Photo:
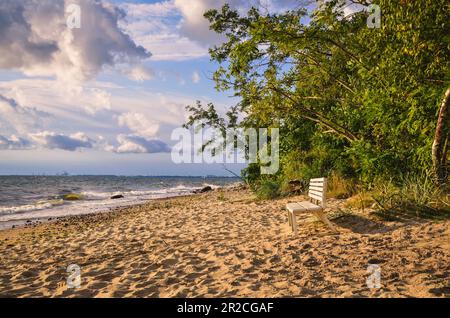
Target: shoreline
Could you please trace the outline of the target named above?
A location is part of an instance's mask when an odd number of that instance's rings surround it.
[[[169,197],[148,199],[138,203],[131,203],[119,205],[112,207],[105,207],[105,209],[92,212],[70,214],[66,215],[58,216],[54,216],[48,217],[48,216],[32,218],[25,218],[16,220],[0,221],[0,232],[5,231],[11,229],[19,229],[25,227],[35,227],[41,225],[74,218],[77,219],[93,215],[97,215],[111,213],[115,212],[115,210],[122,210],[128,208],[138,207],[142,205],[148,204],[150,202],[154,201],[169,200],[175,198],[181,197],[185,197],[195,195],[193,192],[192,194],[185,195],[187,194],[168,196]]]
[[[199,188],[187,194],[186,193],[178,194],[168,194],[163,197],[158,197],[145,199],[139,202],[131,202],[133,201],[124,202],[116,201],[114,205],[97,208],[93,211],[87,211],[81,212],[75,209],[79,206],[72,207],[73,212],[68,213],[63,211],[64,207],[70,207],[69,205],[65,206],[61,205],[53,209],[52,208],[39,210],[31,211],[37,215],[36,217],[31,217],[29,216],[17,219],[13,219],[5,221],[0,221],[0,232],[9,229],[13,229],[30,226],[31,227],[47,223],[64,220],[64,219],[74,217],[80,217],[88,215],[110,213],[117,209],[131,208],[135,206],[139,206],[154,201],[165,200],[174,198],[190,196],[198,194],[199,193],[195,193],[203,188]],[[210,191],[232,189],[238,185],[233,184],[232,185],[222,186],[216,186]],[[78,202],[87,204],[89,202],[96,203],[100,203],[100,201],[93,200],[89,201],[81,200]],[[49,214],[44,216],[39,216],[40,213],[45,211]],[[20,212],[15,214],[19,217],[21,214]],[[58,213],[54,212],[59,210],[62,212]],[[93,210],[94,206],[89,208]],[[28,211],[23,214],[29,213]]]
[[[335,235],[308,215],[298,218],[299,236],[293,236],[287,223],[286,212],[283,208],[286,203],[301,200],[301,196],[268,201],[257,201],[248,190],[224,189],[202,194],[160,199],[129,207],[114,209],[110,212],[71,217],[49,223],[0,231],[0,252],[2,256],[0,275],[0,297],[422,297],[448,297],[450,280],[450,222],[446,220],[441,222],[418,220],[395,222],[380,221],[360,212],[333,218],[333,222],[341,232]],[[371,289],[366,286],[368,264],[375,264],[381,267],[381,289]],[[72,264],[80,265],[82,275],[80,288],[72,289],[67,284],[67,267]],[[342,208],[344,200],[330,199],[330,209],[338,210]]]

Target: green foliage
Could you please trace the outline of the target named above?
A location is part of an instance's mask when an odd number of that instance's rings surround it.
[[[309,24],[301,23],[308,13],[304,8],[276,14],[264,14],[253,8],[244,17],[227,5],[220,10],[210,10],[205,15],[214,31],[226,37],[225,43],[210,50],[211,59],[220,65],[214,76],[217,89],[223,91],[230,90],[241,99],[227,114],[227,120],[221,119],[211,103],[205,109],[201,104],[188,108],[192,115],[189,122],[203,118],[208,125],[224,129],[228,127],[280,127],[280,173],[274,177],[279,185],[290,179],[305,179],[337,173],[343,177],[361,181],[368,187],[381,180],[403,181],[402,176],[427,174],[431,166],[431,148],[439,106],[443,93],[450,85],[450,20],[448,16],[449,4],[447,0],[402,1],[398,0],[379,0],[371,2],[380,6],[382,13],[381,29],[367,28],[367,12],[360,12],[347,19],[337,10],[340,1],[328,1],[311,15]],[[243,173],[245,181],[256,186],[276,181],[261,180],[257,163],[248,167]]]
[[[225,196],[224,192],[221,191],[218,195],[217,198],[218,201],[226,201],[228,200]]]
[[[254,191],[256,190],[256,186],[261,176],[260,170],[260,166],[257,164],[251,163],[253,164],[249,164],[247,168],[243,169],[241,172],[242,177],[247,184]]]
[[[327,196],[332,197],[339,199],[344,199],[349,197],[356,193],[358,189],[357,190],[356,184],[353,180],[346,178],[342,177],[339,173],[333,173],[328,177],[327,184]]]
[[[281,194],[280,185],[278,181],[276,180],[270,179],[266,179],[266,178],[261,180],[256,188],[256,195],[258,199],[262,200],[273,199],[279,197]]]
[[[384,217],[395,217],[399,214],[409,214],[414,216],[423,217],[439,218],[441,219],[450,217],[450,205],[448,199],[448,195],[441,189],[436,187],[432,179],[426,175],[419,176],[415,175],[406,176],[402,181],[396,183],[392,181],[379,183],[374,188],[372,197],[377,203],[381,210],[376,213]]]

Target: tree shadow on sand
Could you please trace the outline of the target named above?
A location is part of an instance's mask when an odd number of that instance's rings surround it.
[[[404,206],[395,207],[388,209],[382,209],[372,212],[371,214],[381,219],[387,221],[397,221],[404,222],[413,220],[418,221],[427,221],[431,220],[438,221],[442,221],[450,219],[450,208],[435,208],[428,206],[406,205],[402,205]]]
[[[431,220],[436,221],[441,221],[450,219],[450,209],[437,209],[427,206],[402,206],[402,207],[387,209],[381,209],[376,211],[370,212],[369,216],[357,215],[340,210],[337,214],[337,217],[331,217],[330,220],[339,227],[348,229],[354,233],[365,234],[381,234],[390,232],[399,228],[404,223],[414,222],[417,223],[427,222]],[[387,225],[386,222],[394,222],[396,223]]]
[[[439,297],[443,297],[442,296],[446,297],[450,297],[450,285],[448,286],[446,286],[438,288],[434,288],[430,289],[430,293],[431,293]]]
[[[385,225],[383,222],[378,222],[362,216],[352,214],[348,214],[330,220],[339,227],[348,229],[354,233],[365,234],[373,234],[386,233],[394,230],[394,227]]]

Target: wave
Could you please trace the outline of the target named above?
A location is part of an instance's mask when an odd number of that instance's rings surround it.
[[[117,191],[104,192],[94,191],[87,191],[81,192],[83,199],[88,200],[105,200],[109,199],[113,196],[119,195],[123,195],[125,198],[129,197],[148,196],[170,194],[183,194],[191,192],[199,188],[198,187],[194,187],[179,185],[174,187],[148,190],[139,190]]]
[[[41,201],[34,203],[36,204],[31,204],[16,206],[4,207],[0,207],[0,215],[8,214],[12,214],[28,212],[41,210],[50,209],[56,206],[60,206],[66,203],[65,202],[64,200],[50,200],[48,201]]]
[[[194,186],[188,186],[181,184],[173,187],[147,190],[108,191],[84,191],[79,193],[80,197],[80,200],[72,201],[68,201],[61,199],[42,200],[32,204],[4,207],[0,207],[0,215],[22,214],[28,212],[54,209],[63,205],[70,205],[74,207],[83,203],[84,205],[94,201],[100,203],[108,205],[119,205],[123,203],[138,203],[142,201],[159,198],[170,197],[189,194],[193,193],[193,191],[206,186],[209,186],[214,189],[219,188],[219,186],[205,183],[202,187]],[[122,195],[124,198],[116,199],[112,199],[112,197],[117,195]]]

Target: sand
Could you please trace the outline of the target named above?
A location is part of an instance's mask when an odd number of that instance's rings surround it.
[[[339,228],[340,234],[334,234],[308,214],[298,218],[299,232],[295,237],[288,226],[286,212],[283,208],[286,203],[304,199],[300,196],[271,201],[258,201],[245,189],[235,189],[192,196],[160,200],[133,207],[117,209],[110,213],[70,218],[44,224],[0,232],[0,297],[450,297],[450,221],[411,220],[391,222],[381,221],[365,212],[357,211],[342,215],[332,221]],[[72,263],[81,267],[81,284],[79,288],[67,288],[68,268]],[[381,273],[379,288],[368,288],[368,264],[377,264]],[[343,206],[343,200],[330,200],[331,216]]]

